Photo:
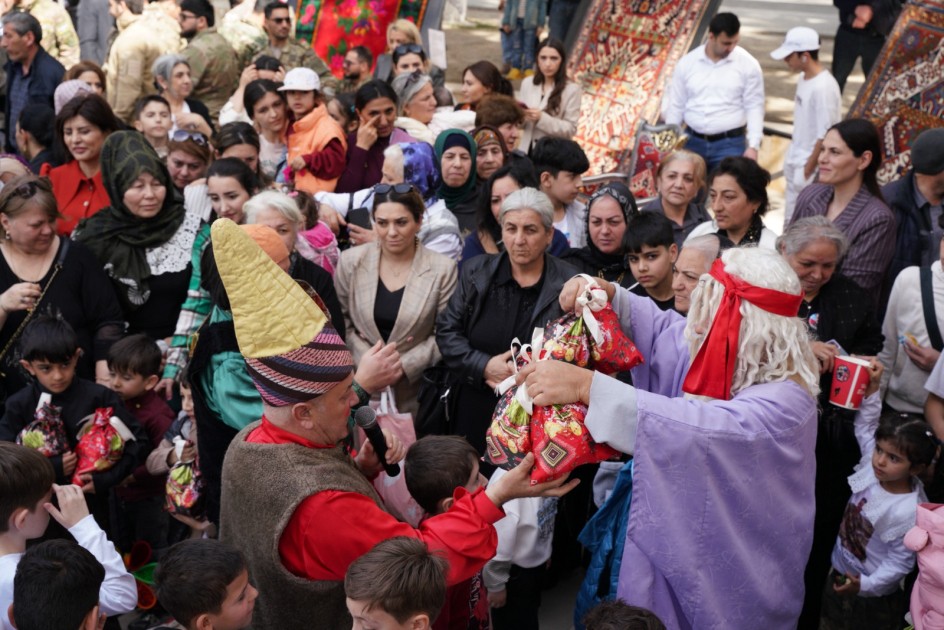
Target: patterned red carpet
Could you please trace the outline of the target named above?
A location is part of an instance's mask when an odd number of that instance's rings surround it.
[[[910,145],[919,133],[927,128],[944,126],[944,0],[910,0],[904,9],[879,58],[849,113],[849,117],[864,117],[873,121],[880,129],[884,153],[879,178],[883,183],[889,181],[910,168]]]
[[[582,31],[570,53],[570,74],[584,89],[581,118],[576,138],[586,151],[591,162],[591,174],[620,170],[628,171],[634,136],[641,121],[655,123],[659,115],[661,98],[672,69],[700,35],[717,8],[720,0],[593,0],[584,18]]]

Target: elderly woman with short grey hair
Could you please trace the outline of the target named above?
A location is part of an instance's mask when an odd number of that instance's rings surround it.
[[[191,97],[193,86],[190,64],[187,58],[179,54],[166,54],[156,58],[151,69],[157,91],[170,103],[173,124],[169,134],[171,138],[178,129],[189,131],[198,131],[208,137],[213,136],[213,128],[208,108],[200,101]]]
[[[816,462],[816,510],[813,545],[806,571],[806,595],[803,618],[818,619],[821,594],[830,566],[830,555],[850,492],[847,480],[861,456],[853,428],[855,412],[837,407],[828,402],[835,355],[876,355],[882,347],[883,337],[871,297],[854,282],[841,274],[840,264],[849,244],[844,233],[824,216],[814,216],[792,222],[777,240],[777,248],[798,276],[805,295],[798,315],[808,323],[814,352],[820,363],[821,374]]]
[[[458,378],[454,401],[456,411],[453,432],[466,438],[482,454],[485,449],[485,434],[498,399],[494,388],[513,373],[509,348],[514,339],[531,340],[533,328],[542,327],[563,314],[557,298],[565,282],[580,271],[545,252],[553,236],[553,206],[545,194],[533,188],[524,188],[510,194],[502,204],[499,217],[505,251],[499,254],[477,256],[463,265],[458,286],[447,307],[437,320],[437,342],[445,363]]]

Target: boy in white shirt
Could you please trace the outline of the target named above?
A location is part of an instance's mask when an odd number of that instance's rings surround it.
[[[17,566],[26,549],[27,541],[41,537],[45,531],[51,516],[70,532],[78,543],[92,554],[105,568],[105,578],[99,593],[100,611],[108,616],[131,612],[137,604],[137,590],[134,577],[125,570],[124,563],[112,544],[90,514],[81,488],[75,485],[61,486],[54,484],[55,474],[51,462],[36,450],[6,442],[0,442],[0,612],[0,630],[13,630],[7,611],[13,602],[13,584]],[[54,492],[59,508],[51,503]]]
[[[837,80],[817,61],[820,44],[818,32],[808,27],[796,27],[789,30],[782,45],[770,53],[774,60],[783,60],[791,71],[801,73],[795,97],[793,138],[784,160],[784,176],[786,180],[785,207],[785,225],[790,222],[799,192],[812,181],[823,138],[830,127],[841,120],[841,94]]]

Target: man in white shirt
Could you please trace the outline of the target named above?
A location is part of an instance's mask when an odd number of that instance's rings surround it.
[[[686,124],[689,137],[685,147],[705,158],[710,173],[725,157],[742,155],[756,160],[763,134],[764,110],[764,83],[760,65],[754,57],[738,46],[740,22],[733,13],[719,13],[710,21],[708,40],[705,45],[694,50],[683,57],[676,66],[662,109],[664,121],[670,124]]]
[[[792,141],[784,160],[784,176],[786,180],[785,209],[785,225],[790,221],[799,192],[812,181],[823,138],[830,127],[841,120],[841,92],[837,81],[822,65],[817,58],[820,45],[818,33],[809,27],[796,27],[789,30],[782,45],[771,53],[772,59],[785,61],[791,71],[801,73],[796,92]]]

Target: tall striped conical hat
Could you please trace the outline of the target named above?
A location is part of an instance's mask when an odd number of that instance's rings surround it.
[[[337,331],[331,326],[327,315],[288,274],[278,267],[253,240],[230,219],[217,219],[211,229],[214,257],[230,302],[238,344],[254,384],[267,404],[278,407],[306,401],[321,395],[349,376],[353,369],[353,358]]]

